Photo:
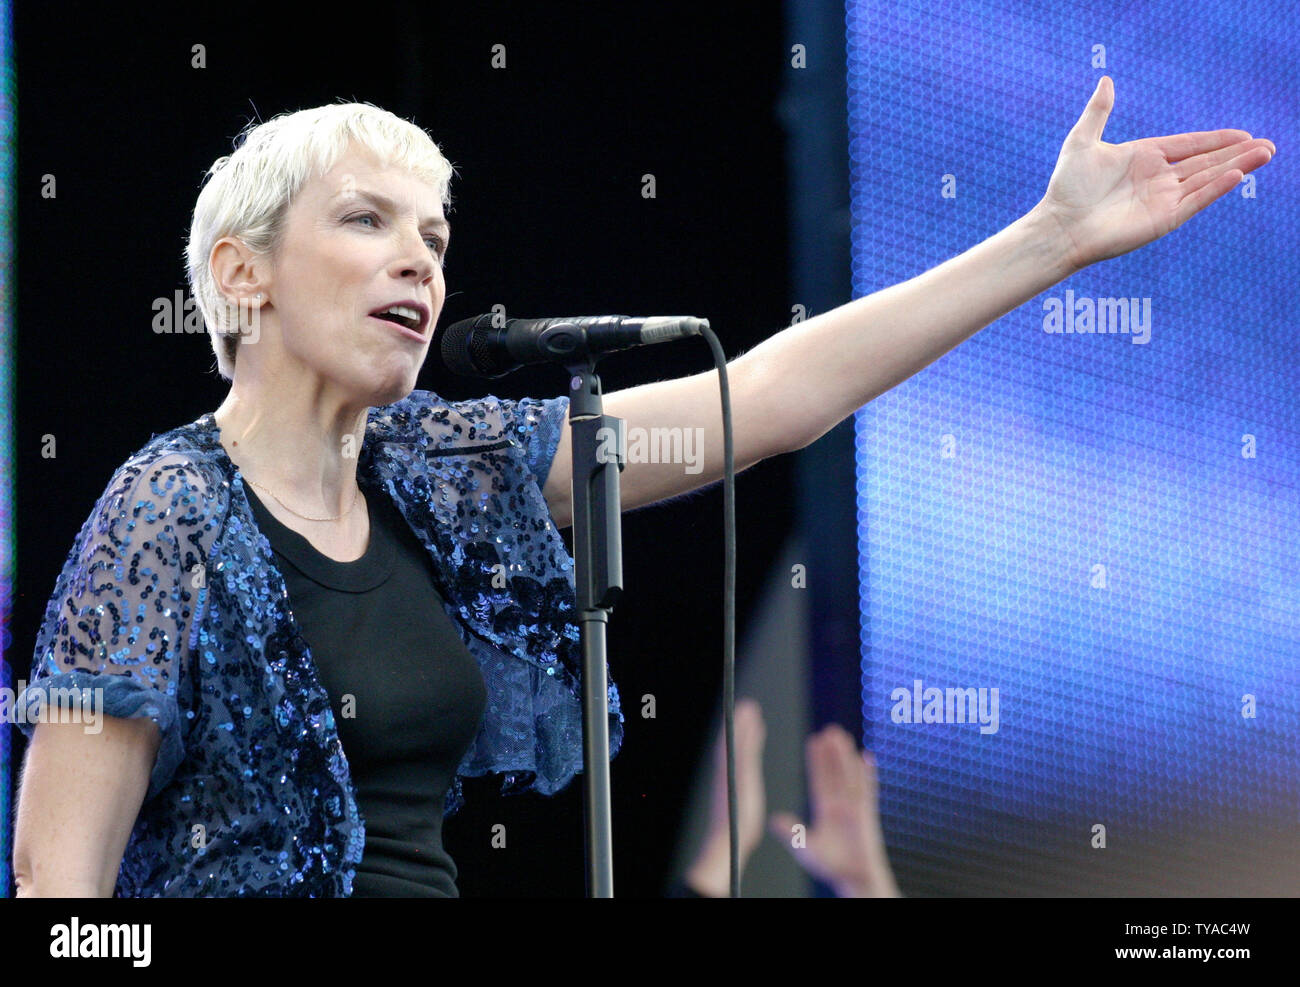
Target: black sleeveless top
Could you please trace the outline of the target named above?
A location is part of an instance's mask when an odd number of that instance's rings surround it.
[[[460,761],[478,731],[486,705],[486,688],[478,665],[446,611],[434,581],[432,559],[385,493],[363,487],[370,516],[370,540],[364,556],[352,562],[337,562],[318,552],[306,538],[277,521],[246,482],[245,489],[259,525],[276,554],[288,588],[290,604],[331,701],[365,829],[364,855],[355,876],[353,897],[457,897],[455,864],[442,846],[443,803]]]

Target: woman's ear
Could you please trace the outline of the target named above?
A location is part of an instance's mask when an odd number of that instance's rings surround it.
[[[209,260],[209,266],[213,282],[218,292],[232,304],[237,304],[252,297],[260,292],[259,304],[266,297],[267,287],[261,262],[262,258],[237,237],[229,236],[219,239],[213,246]]]

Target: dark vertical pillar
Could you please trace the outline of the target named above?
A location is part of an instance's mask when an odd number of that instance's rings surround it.
[[[787,84],[781,100],[781,112],[787,135],[788,168],[792,183],[790,201],[792,305],[803,304],[809,317],[840,305],[851,299],[850,216],[844,6],[791,0],[786,5]],[[862,734],[854,424],[850,417],[798,455],[799,528],[806,548],[807,588],[810,598],[811,716],[814,729],[835,721],[860,738]],[[791,67],[795,45],[802,45],[806,68]]]

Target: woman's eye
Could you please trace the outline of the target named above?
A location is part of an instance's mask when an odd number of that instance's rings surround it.
[[[425,236],[425,243],[436,256],[441,259],[445,252],[445,241],[440,237],[435,235]],[[378,222],[378,215],[368,212],[349,217],[349,222],[356,222],[360,220],[369,220],[373,222]]]

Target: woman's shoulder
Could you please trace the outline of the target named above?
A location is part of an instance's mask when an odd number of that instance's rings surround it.
[[[509,448],[523,468],[537,478],[538,487],[544,484],[560,440],[569,408],[569,397],[504,399],[491,394],[471,400],[448,402],[431,391],[415,391],[406,398],[385,408],[373,409],[368,426],[369,441],[415,444],[444,454],[462,450],[467,454],[497,455],[488,451]]]
[[[478,398],[450,402],[432,391],[416,390],[403,399],[387,406],[372,409],[368,422],[368,435],[381,441],[396,441],[405,440],[431,442],[435,448],[475,445],[507,438],[517,402],[508,401],[491,394]]]
[[[156,434],[127,457],[114,472],[105,491],[105,498],[117,499],[130,496],[134,501],[152,496],[156,501],[198,508],[225,495],[229,487],[229,472],[214,422],[210,412],[193,422]]]

